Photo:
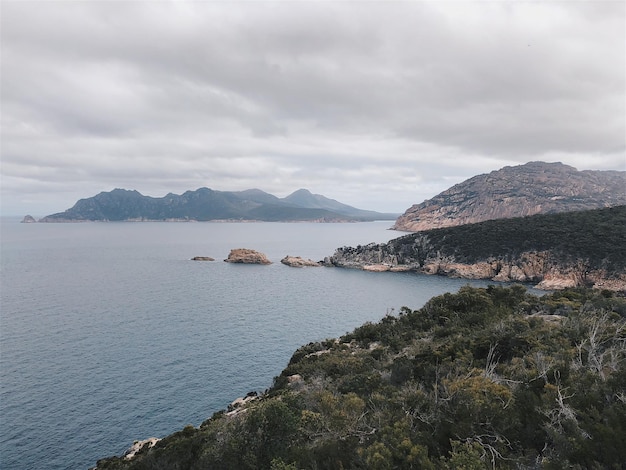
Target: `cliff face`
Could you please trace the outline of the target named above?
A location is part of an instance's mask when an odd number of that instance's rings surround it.
[[[531,283],[540,289],[553,290],[586,286],[617,291],[626,290],[626,274],[611,275],[604,269],[590,269],[586,263],[582,262],[565,263],[551,252],[524,252],[515,257],[493,257],[474,263],[462,263],[453,256],[447,256],[438,251],[425,249],[422,256],[418,255],[414,257],[395,252],[386,245],[368,245],[357,249],[348,247],[337,249],[333,256],[326,258],[324,262],[327,266],[354,268],[377,272],[390,271],[394,272],[409,271],[467,279],[486,279],[498,282],[512,282]],[[430,244],[427,236],[421,236],[416,242],[416,253],[420,253],[418,246],[426,247]]]
[[[479,175],[454,186],[431,199],[412,206],[397,221],[392,229],[406,231],[420,231],[443,227],[455,226],[502,218],[520,217],[542,213],[556,213],[617,206],[626,204],[626,172],[610,171],[579,171],[572,167],[558,163],[532,162],[521,166],[507,167],[487,174]]]
[[[489,221],[457,227],[450,227],[411,234],[382,244],[340,248],[324,261],[326,265],[377,271],[411,271],[472,279],[490,279],[496,281],[534,283],[540,288],[555,289],[584,286],[615,290],[626,290],[626,205],[614,208]]]

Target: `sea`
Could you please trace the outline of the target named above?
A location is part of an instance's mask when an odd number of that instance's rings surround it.
[[[123,454],[135,440],[165,436],[189,424],[197,426],[240,396],[268,389],[299,346],[316,341],[338,337],[369,321],[375,322],[405,306],[416,310],[432,297],[468,285],[484,286],[488,283],[409,273],[378,273],[326,267],[292,268],[279,263],[286,254],[320,261],[339,247],[385,242],[404,233],[390,230],[391,221],[359,223],[324,223],[102,222],[58,224],[21,224],[19,218],[1,217],[0,222],[0,469],[91,469],[100,458]],[[232,248],[250,248],[266,253],[273,265],[237,265],[223,262]],[[191,260],[196,255],[216,258],[213,262]]]

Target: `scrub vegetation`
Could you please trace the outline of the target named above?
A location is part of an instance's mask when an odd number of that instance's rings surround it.
[[[428,252],[437,252],[444,256],[453,257],[457,263],[473,263],[492,258],[513,259],[520,258],[524,252],[550,251],[556,259],[560,260],[564,265],[582,260],[586,263],[588,269],[605,269],[611,272],[623,272],[626,267],[626,206],[617,206],[609,208],[553,214],[538,214],[533,216],[493,220],[459,226],[434,229],[424,232],[407,235],[390,241],[385,245],[377,246],[376,249],[395,254],[401,263],[408,263],[422,260],[426,255],[418,242],[425,234],[428,239]]]
[[[608,291],[566,290],[535,298],[521,286],[481,288],[464,287],[457,293],[435,297],[419,310],[404,308],[376,323],[365,324],[341,338],[308,344],[298,349],[270,390],[232,412],[221,411],[197,427],[190,426],[141,451],[133,460],[115,457],[98,461],[98,469],[262,469],[283,470],[306,469],[620,469],[626,460],[626,299]]]

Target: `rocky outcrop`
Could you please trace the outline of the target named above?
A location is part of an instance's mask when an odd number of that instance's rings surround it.
[[[264,265],[271,264],[271,261],[267,258],[265,254],[256,251],[251,249],[239,248],[230,251],[228,258],[223,261],[231,263],[252,264],[262,264]]]
[[[357,269],[375,272],[386,272],[411,271],[425,274],[468,279],[482,279],[500,282],[509,282],[532,283],[537,289],[552,290],[583,286],[619,291],[626,290],[626,275],[612,275],[601,269],[589,269],[586,263],[564,263],[550,252],[524,252],[518,257],[494,257],[474,263],[459,263],[454,256],[445,256],[436,251],[425,253],[423,259],[398,256],[398,254],[386,251],[387,245],[379,245],[371,244],[358,250],[350,247],[344,247],[337,250],[333,256],[325,258],[324,265]],[[428,240],[422,240],[421,243],[427,244]]]
[[[240,397],[236,399],[230,404],[228,406],[225,415],[231,417],[235,416],[243,412],[245,412],[247,404],[253,401],[260,399],[260,397],[257,392],[253,391],[248,393],[245,397]]]
[[[527,216],[539,213],[554,213],[576,211],[622,205],[626,204],[626,172],[614,171],[579,171],[572,167],[558,163],[532,162],[521,166],[508,167],[486,174],[476,176],[452,187],[431,199],[412,206],[398,219],[392,229],[413,232],[472,223],[496,219]]]
[[[144,449],[144,447],[148,449],[154,447],[155,444],[161,440],[158,438],[153,437],[143,440],[139,441],[135,441],[133,445],[127,450],[123,456],[124,460],[132,460],[136,455],[138,453]]]
[[[301,257],[296,257],[288,255],[281,259],[281,263],[291,267],[299,267],[297,268],[306,267],[316,267],[322,265],[318,262],[314,261],[310,259],[305,259]]]
[[[26,215],[22,220],[21,223],[35,223],[37,222],[35,218],[30,215]]]
[[[206,256],[196,256],[192,258],[191,259],[191,260],[196,261],[214,261],[214,258]]]

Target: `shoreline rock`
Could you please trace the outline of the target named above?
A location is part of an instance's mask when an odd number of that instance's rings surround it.
[[[306,267],[317,267],[322,265],[318,262],[314,261],[310,259],[305,259],[301,257],[296,257],[287,255],[280,261],[281,263],[291,267],[295,267],[299,268]]]
[[[273,263],[267,258],[265,254],[259,252],[251,249],[241,248],[232,249],[229,254],[227,259],[224,260],[225,262],[243,264],[260,264],[267,265]]]
[[[347,247],[338,249],[333,256],[324,258],[323,266],[356,269],[372,272],[411,272],[455,278],[479,280],[489,280],[497,282],[532,284],[534,288],[541,290],[559,290],[575,287],[589,287],[614,291],[626,291],[626,274],[611,275],[602,270],[588,268],[583,264],[563,264],[557,262],[549,251],[539,252],[525,252],[512,259],[494,258],[469,264],[457,262],[454,258],[441,256],[438,252],[427,256],[422,260],[404,260],[410,263],[399,263],[396,255],[385,254],[379,245],[372,244],[358,249]]]
[[[124,460],[131,460],[137,455],[135,454],[139,453],[146,445],[148,449],[154,447],[155,444],[161,440],[160,438],[152,437],[147,439],[139,441],[135,441],[133,445],[127,450],[123,456]]]

